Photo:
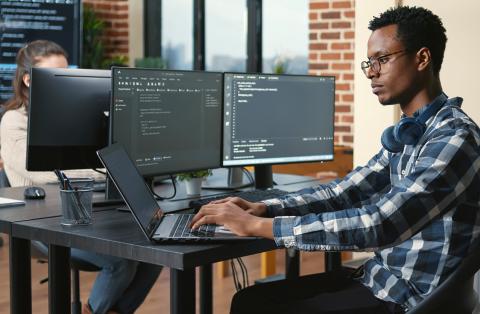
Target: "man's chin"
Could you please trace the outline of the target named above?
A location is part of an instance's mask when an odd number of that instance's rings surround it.
[[[385,97],[384,97],[381,95],[377,95],[379,103],[385,106],[388,105],[394,105],[398,103],[399,102],[395,102],[393,99]]]

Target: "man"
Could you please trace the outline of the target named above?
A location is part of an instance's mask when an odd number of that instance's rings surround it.
[[[446,41],[445,30],[440,19],[429,10],[416,7],[397,7],[386,11],[371,21],[369,27],[372,32],[368,42],[368,61],[361,62],[364,72],[371,81],[372,90],[382,105],[399,104],[403,113],[401,121],[394,127],[388,128],[381,137],[384,148],[363,167],[359,167],[340,181],[300,191],[281,199],[274,199],[254,204],[234,197],[204,206],[194,218],[193,229],[206,222],[224,225],[238,235],[261,236],[275,240],[278,246],[293,247],[303,250],[371,250],[376,253],[354,274],[343,271],[308,276],[250,287],[237,293],[232,302],[231,313],[397,313],[413,308],[449,276],[471,249],[471,244],[478,236],[480,221],[480,148],[480,132],[477,126],[460,108],[461,98],[448,99],[443,92],[439,77]]]

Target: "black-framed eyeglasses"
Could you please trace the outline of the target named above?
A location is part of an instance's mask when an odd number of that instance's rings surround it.
[[[379,56],[375,58],[372,57],[367,60],[369,61],[364,61],[361,63],[361,67],[365,75],[368,77],[368,73],[370,67],[372,69],[371,70],[377,74],[380,73],[382,64],[387,64],[389,61],[391,56],[397,54],[404,52],[406,52],[406,50],[401,50],[387,54]]]

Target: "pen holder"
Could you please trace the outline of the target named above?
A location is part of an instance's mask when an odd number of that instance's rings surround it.
[[[92,207],[93,185],[93,179],[87,178],[83,179],[70,179],[70,186],[73,189],[64,189],[60,190],[60,195],[62,207],[62,219],[61,224],[65,226],[82,225],[88,225],[92,223]]]

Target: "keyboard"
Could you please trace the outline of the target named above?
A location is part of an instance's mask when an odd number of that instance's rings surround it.
[[[199,226],[201,227],[195,231],[191,231],[190,226],[189,228],[190,223],[194,216],[193,214],[181,214],[178,218],[170,234],[170,237],[177,238],[193,237],[204,236],[208,237],[214,235],[216,227],[216,225],[211,224]]]
[[[236,192],[229,194],[224,194],[216,196],[208,197],[197,200],[190,201],[189,205],[191,208],[198,209],[202,206],[207,204],[211,202],[211,201],[223,199],[229,197],[239,197],[251,202],[257,202],[269,199],[282,197],[290,193],[284,190],[276,189],[268,189],[266,190],[252,190],[248,191]]]

